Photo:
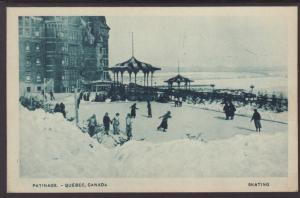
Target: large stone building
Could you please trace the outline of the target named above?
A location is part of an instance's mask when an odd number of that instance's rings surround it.
[[[101,16],[78,17],[76,16],[69,17],[53,16],[43,17],[23,16],[19,18],[19,53],[20,83],[22,91],[32,92],[41,91],[45,83],[47,91],[52,90],[56,92],[71,92],[76,85],[78,78],[85,81],[102,80],[111,80],[108,71],[108,48],[109,28],[106,23],[105,17]]]

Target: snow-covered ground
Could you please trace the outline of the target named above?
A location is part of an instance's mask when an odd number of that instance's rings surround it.
[[[133,140],[114,148],[108,148],[79,130],[74,123],[65,121],[60,113],[56,114],[45,113],[41,110],[29,111],[20,106],[21,142],[21,176],[26,177],[163,177],[215,177],[276,176],[287,176],[287,149],[288,125],[270,121],[262,121],[263,128],[261,133],[255,132],[253,122],[251,123],[249,117],[238,116],[233,120],[225,120],[223,113],[201,109],[189,104],[185,104],[179,108],[171,104],[152,103],[153,118],[146,118],[147,111],[146,103],[139,101],[137,115],[133,123]],[[125,116],[130,110],[131,102],[94,103],[81,101],[79,113],[81,125],[89,116],[95,113],[100,124],[105,112],[108,112],[111,118],[118,112],[120,113],[121,129],[125,129]],[[169,121],[169,127],[166,133],[155,130],[161,120],[157,118],[168,110],[172,111],[172,117]],[[65,103],[68,116],[74,116],[74,98],[72,94],[56,96],[58,102],[62,101]],[[264,111],[261,117],[265,117]]]

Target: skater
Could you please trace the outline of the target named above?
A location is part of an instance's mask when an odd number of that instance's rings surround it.
[[[175,107],[178,107],[179,105],[179,98],[177,98],[179,97],[175,98]]]
[[[60,111],[63,115],[65,119],[66,118],[65,105],[62,103],[60,103]]]
[[[110,128],[110,124],[113,122],[110,120],[110,118],[107,112],[106,112],[104,117],[103,118],[103,123],[106,135],[107,134],[108,134]]]
[[[224,113],[225,111],[226,120],[230,119],[229,118],[229,107],[228,103],[225,103],[225,105],[223,109]]]
[[[84,101],[87,101],[87,92],[85,92],[84,91],[83,96]]]
[[[53,92],[54,91],[50,91],[49,95],[50,93],[50,100],[55,100],[55,98]]]
[[[136,116],[136,110],[139,108],[136,107],[136,103],[134,103],[131,107],[131,118],[135,118]]]
[[[41,92],[44,99],[47,100],[47,97],[43,89],[42,92]]]
[[[148,118],[152,118],[152,113],[151,104],[149,100],[147,102],[148,116]]]
[[[236,109],[232,102],[230,102],[229,105],[229,116],[232,121],[234,118],[235,113]]]
[[[131,114],[128,113],[126,119],[126,127],[127,141],[131,140],[132,138],[132,125]]]
[[[251,119],[251,121],[254,120],[254,124],[255,124],[256,131],[260,132],[262,127],[261,124],[260,119],[261,121],[261,117],[257,110],[258,109],[254,109],[254,111],[253,115]]]
[[[88,92],[87,95],[87,101],[91,100],[90,99],[90,92]]]
[[[91,137],[95,134],[96,130],[95,130],[97,125],[97,121],[96,116],[94,113],[88,120],[88,133],[90,136]]]
[[[120,129],[119,128],[120,125],[119,116],[121,114],[117,113],[116,112],[116,116],[115,116],[112,121],[113,127],[113,134],[119,134]]]
[[[79,100],[85,99],[83,97],[84,93],[82,90],[79,95]]]
[[[159,117],[159,118],[163,118],[161,124],[157,127],[157,131],[158,130],[162,128],[165,133],[166,131],[166,130],[168,127],[168,119],[171,118],[171,112],[169,111],[164,115]]]
[[[178,102],[178,106],[181,107],[182,107],[182,103],[183,101],[182,97],[179,97]]]

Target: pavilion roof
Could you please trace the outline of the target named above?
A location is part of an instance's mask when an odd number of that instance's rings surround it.
[[[180,82],[178,83],[185,82],[194,82],[190,79],[182,76],[182,75],[179,74],[177,75],[176,76],[169,79],[163,82],[172,83],[177,83]]]
[[[155,67],[150,64],[142,62],[138,60],[134,57],[132,56],[130,59],[124,62],[118,64],[108,69],[114,72],[121,71],[121,72],[125,71],[132,72],[137,72],[141,71],[146,72],[153,72],[157,70],[161,70],[161,68]]]

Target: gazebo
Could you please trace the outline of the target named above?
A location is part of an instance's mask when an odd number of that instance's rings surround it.
[[[142,62],[138,60],[133,56],[130,59],[124,62],[118,64],[108,69],[113,72],[113,78],[114,82],[120,82],[122,83],[123,85],[123,74],[126,72],[128,72],[129,76],[129,83],[131,83],[131,75],[134,74],[134,82],[136,85],[136,79],[137,73],[141,71],[143,73],[144,77],[144,86],[149,86],[149,73],[151,76],[150,75],[151,81],[151,88],[153,84],[153,75],[155,71],[160,70],[161,70],[161,68],[155,67],[150,64]],[[121,77],[120,81],[119,80],[119,73]]]
[[[178,85],[179,90],[180,88],[180,84],[183,83],[184,83],[186,89],[189,88],[190,90],[190,83],[193,82],[193,81],[188,78],[182,76],[182,75],[179,74],[177,75],[176,76],[169,79],[165,81],[164,82],[168,83],[168,87],[172,89],[173,87],[173,83],[177,83]]]

